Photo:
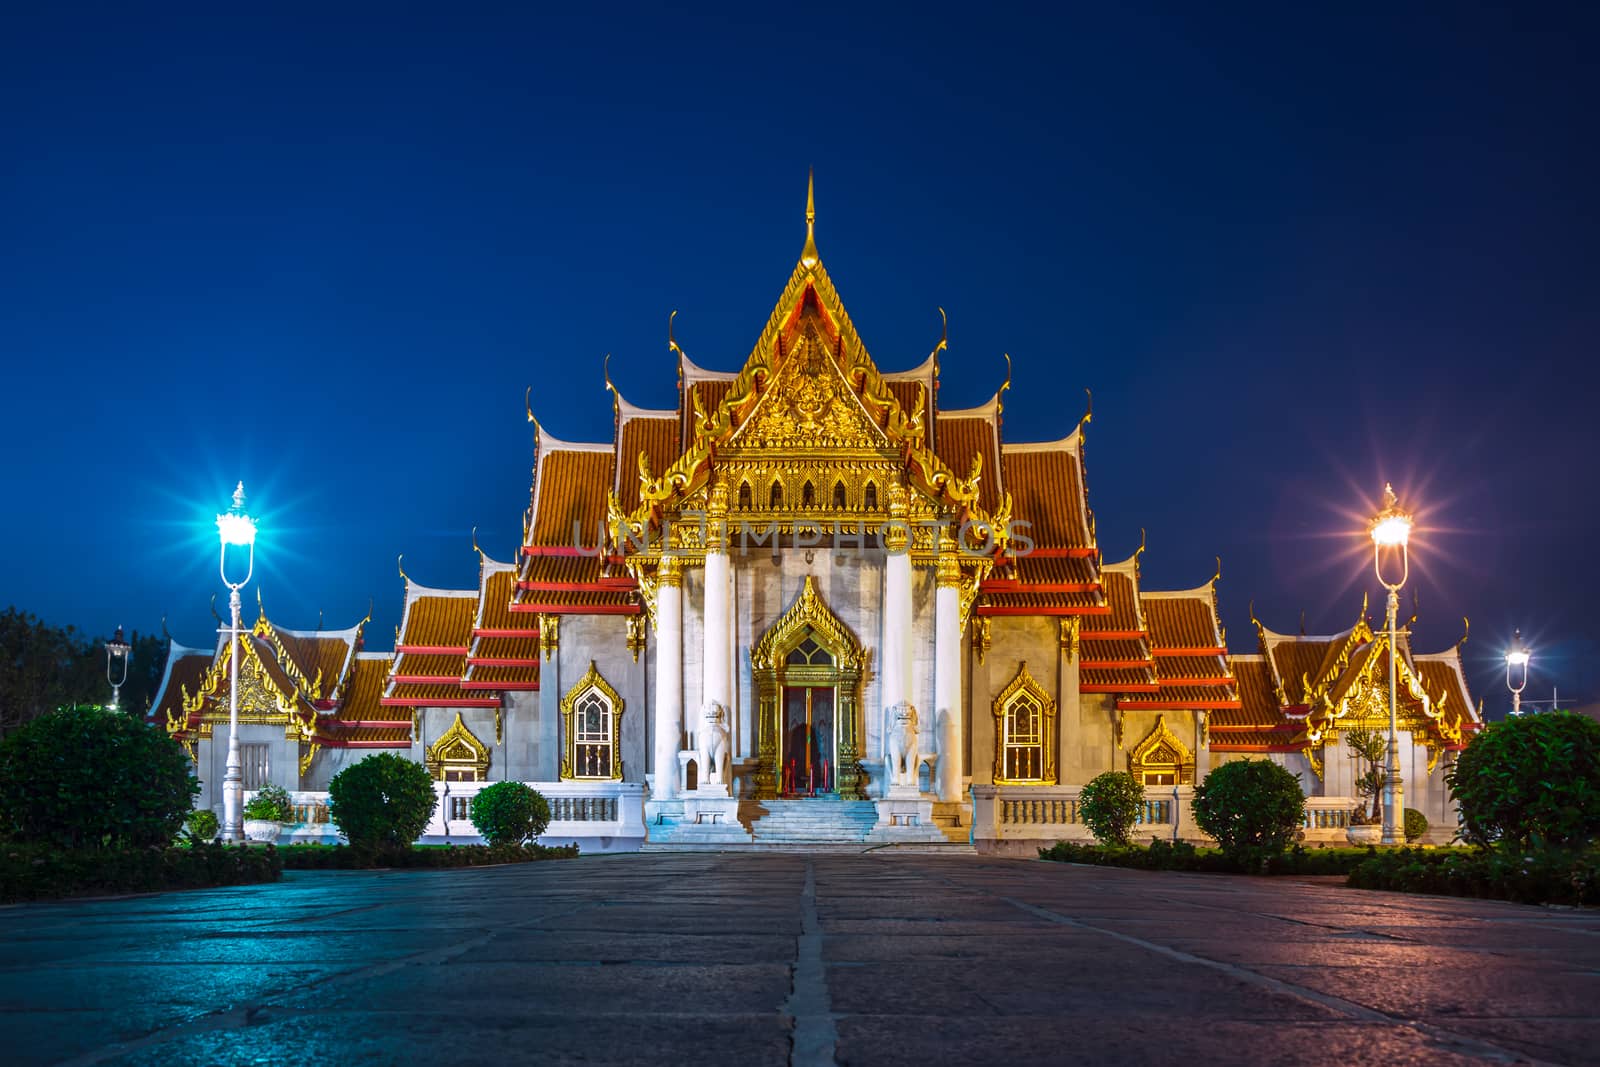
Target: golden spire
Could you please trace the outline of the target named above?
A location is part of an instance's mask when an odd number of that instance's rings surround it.
[[[815,219],[814,198],[814,171],[808,170],[808,184],[806,214],[807,235],[800,262],[804,267],[813,268],[819,263],[819,256],[814,238],[814,223]]]

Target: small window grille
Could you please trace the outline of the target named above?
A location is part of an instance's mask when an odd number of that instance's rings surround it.
[[[243,787],[247,791],[258,790],[271,782],[270,771],[270,745],[263,743],[240,744],[241,767]]]

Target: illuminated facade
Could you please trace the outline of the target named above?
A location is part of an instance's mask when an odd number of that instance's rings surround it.
[[[477,782],[519,778],[570,801],[561,811],[611,816],[603,834],[658,844],[785,841],[975,841],[983,848],[1083,834],[1076,818],[1076,790],[1102,770],[1131,770],[1147,785],[1148,824],[1187,837],[1187,793],[1219,761],[1262,753],[1300,772],[1309,793],[1348,796],[1347,761],[1330,757],[1344,723],[1365,721],[1379,677],[1365,669],[1383,640],[1362,623],[1338,638],[1290,638],[1260,629],[1261,655],[1230,657],[1216,608],[1216,579],[1177,593],[1142,589],[1138,553],[1104,563],[1085,489],[1084,445],[1089,413],[1057,441],[1012,443],[1001,434],[1007,381],[980,407],[947,411],[937,404],[942,339],[918,366],[884,373],[867,353],[817,252],[809,201],[804,252],[740,370],[703,370],[670,340],[680,387],[675,410],[639,409],[608,381],[615,424],[610,442],[560,441],[537,421],[531,497],[518,559],[498,562],[481,552],[477,587],[445,591],[406,580],[405,607],[393,654],[363,652],[364,625],[329,633],[280,630],[263,615],[241,642],[242,738],[269,778],[311,797],[369,748],[406,752],[454,790],[442,817],[453,819]],[[1408,793],[1447,814],[1440,757],[1477,727],[1455,651],[1415,658],[1406,650]],[[155,715],[197,757],[209,805],[220,782],[230,648],[173,650]]]

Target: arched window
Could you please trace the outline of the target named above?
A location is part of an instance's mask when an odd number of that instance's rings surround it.
[[[809,479],[804,484],[802,490],[802,507],[812,507],[815,503],[815,492],[813,484]]]
[[[773,510],[783,508],[783,489],[780,482],[774,481],[771,486],[769,497],[769,507]]]
[[[841,510],[847,508],[847,501],[845,485],[842,481],[836,481],[833,492],[833,508]]]
[[[742,510],[749,510],[752,506],[752,491],[748,481],[742,481],[738,493],[738,507]]]
[[[1031,675],[1023,661],[1020,665],[1018,674],[994,702],[995,732],[995,756],[994,779],[997,784],[1056,784],[1056,764],[1054,747],[1055,703]]]
[[[620,755],[620,718],[625,707],[622,699],[597,671],[592,660],[588,672],[561,700],[561,709],[564,738],[560,775],[562,779],[596,779],[619,780],[623,777]]]
[[[878,506],[877,488],[874,482],[868,481],[865,487],[863,497],[863,505],[864,509],[869,511],[876,510]]]

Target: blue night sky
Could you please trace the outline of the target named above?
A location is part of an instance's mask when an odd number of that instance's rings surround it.
[[[550,433],[569,440],[610,440],[602,357],[628,400],[652,408],[676,403],[665,321],[701,366],[738,368],[801,251],[806,168],[816,167],[819,249],[874,358],[885,371],[921,363],[951,316],[940,401],[952,409],[986,402],[1015,358],[1004,433],[1013,442],[1064,436],[1095,392],[1086,470],[1106,560],[1124,559],[1147,528],[1146,588],[1199,586],[1223,557],[1222,612],[1234,651],[1255,651],[1248,604],[1270,628],[1326,632],[1350,626],[1374,580],[1362,523],[1388,479],[1419,514],[1411,590],[1420,592],[1419,649],[1449,646],[1469,614],[1474,691],[1496,715],[1507,701],[1498,656],[1518,625],[1536,649],[1531,697],[1600,698],[1594,359],[1599,334],[1595,12],[1546,4],[1517,15],[1452,4],[1395,15],[1271,5],[1201,15],[1175,10],[901,9],[791,7],[766,15],[610,8],[594,19],[553,17],[522,6],[384,6],[222,13],[218,7],[14,5],[0,17],[0,308],[7,520],[0,529],[0,600],[100,633],[120,624],[208,644],[218,583],[213,518],[240,477],[263,524],[255,589],[282,626],[350,626],[376,601],[368,648],[388,648],[402,601],[395,557],[424,585],[467,586],[477,577],[469,530],[497,558],[514,555],[533,457],[523,389]]]

